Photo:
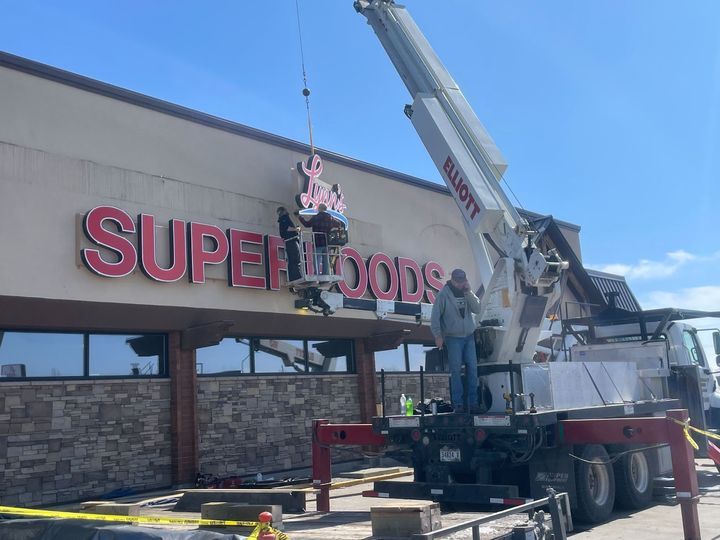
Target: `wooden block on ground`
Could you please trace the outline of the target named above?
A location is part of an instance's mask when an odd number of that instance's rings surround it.
[[[228,513],[228,507],[233,505],[233,503],[221,502],[210,502],[202,504],[200,510],[202,519],[222,520],[230,520],[231,518],[227,517]],[[237,526],[226,526],[200,525],[200,529],[228,534],[236,533],[242,536],[248,536],[254,530],[254,526],[245,527]],[[233,519],[235,521],[257,521],[257,515],[253,520]]]
[[[140,516],[140,504],[127,504],[106,502],[106,503],[90,507],[85,509],[85,513],[126,516]]]
[[[378,539],[404,539],[410,537],[414,534],[426,533],[441,528],[441,520],[440,507],[438,503],[410,503],[395,506],[371,507],[372,535]]]
[[[201,518],[206,519],[257,522],[260,513],[269,511],[272,515],[273,526],[276,528],[282,528],[283,522],[282,505],[259,505],[228,503],[204,503],[201,507]]]
[[[200,512],[202,503],[213,502],[220,502],[239,503],[259,505],[280,505],[284,513],[301,513],[305,511],[306,499],[306,492],[300,490],[282,489],[191,489],[183,491],[185,492],[172,511],[185,512]]]
[[[343,478],[362,479],[375,476],[381,476],[379,475],[398,473],[402,469],[395,467],[393,468],[373,468],[363,469],[358,471],[354,471],[338,474],[338,476]]]
[[[225,519],[219,516],[225,516],[225,507],[231,503],[221,502],[210,502],[201,504],[201,519]]]

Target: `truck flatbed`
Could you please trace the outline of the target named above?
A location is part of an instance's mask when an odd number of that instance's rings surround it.
[[[679,407],[679,401],[675,399],[654,400],[557,410],[521,411],[510,414],[481,414],[447,413],[401,416],[374,417],[372,421],[373,431],[386,437],[389,444],[406,448],[412,457],[414,472],[414,482],[381,481],[375,483],[373,490],[365,492],[365,496],[429,500],[447,503],[461,503],[483,505],[519,505],[532,498],[540,498],[547,487],[575,493],[573,447],[559,446],[557,424],[563,420],[641,417],[654,416]]]
[[[557,410],[520,411],[509,414],[491,414],[445,413],[404,416],[400,415],[378,416],[372,419],[373,431],[385,435],[390,435],[397,430],[409,430],[421,428],[437,429],[476,428],[490,428],[497,433],[519,433],[532,428],[554,425],[561,420],[575,419],[614,418],[628,416],[645,416],[679,407],[681,403],[676,399],[660,399],[656,400],[621,404],[613,404]]]

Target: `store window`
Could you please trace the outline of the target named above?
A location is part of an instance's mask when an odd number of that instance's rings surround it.
[[[162,360],[165,355],[165,340],[163,335],[117,335],[89,334],[89,376],[128,376],[143,376],[160,375],[162,367]]]
[[[353,344],[351,340],[301,340],[286,338],[237,338],[225,338],[218,345],[197,350],[196,358],[198,375],[221,375],[285,373],[352,372],[354,368]]]
[[[376,371],[384,370],[387,372],[403,372],[407,371],[405,349],[404,345],[402,345],[396,349],[382,351],[378,351],[374,353]]]
[[[305,342],[301,340],[275,339],[267,339],[253,338],[254,362],[254,373],[305,372]]]
[[[427,344],[413,343],[406,343],[396,349],[384,351],[375,352],[375,365],[377,373],[383,369],[387,372],[407,371],[416,372],[422,367],[426,371],[438,372],[447,370],[442,360],[442,352],[431,345]]]
[[[9,378],[121,377],[162,376],[167,374],[166,336],[162,334],[134,334],[126,335],[108,334],[0,331],[0,377]]]
[[[57,377],[82,376],[84,363],[84,340],[82,334],[44,333],[24,332],[0,332],[0,377]]]
[[[425,371],[429,371],[429,367],[426,363],[426,354],[433,349],[430,346],[421,344],[406,344],[409,367],[410,371],[418,371],[422,366]]]
[[[198,374],[242,374],[251,372],[251,354],[250,343],[248,339],[238,338],[225,338],[218,345],[214,346],[201,348],[196,351],[196,368]]]
[[[354,366],[352,366],[353,352],[353,344],[351,340],[327,340],[325,341],[308,341],[308,367],[310,372],[343,372],[354,371]]]

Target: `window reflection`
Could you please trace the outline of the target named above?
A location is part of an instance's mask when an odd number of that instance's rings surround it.
[[[421,366],[427,371],[428,367],[426,364],[426,354],[433,349],[431,346],[420,344],[407,344],[407,348],[410,371],[418,371]]]
[[[163,335],[113,335],[91,334],[89,338],[89,376],[116,375],[140,376],[159,375],[161,367],[161,359],[164,355],[165,340]]]
[[[386,371],[406,371],[406,363],[405,350],[403,345],[394,350],[378,351],[374,353],[375,363],[375,368],[378,372],[383,369]]]
[[[196,357],[198,374],[207,374],[274,373],[339,372],[348,372],[354,369],[352,340],[323,340],[311,341],[283,338],[237,338],[225,338],[219,345],[198,349]]]
[[[0,376],[5,377],[17,376],[36,377],[52,377],[83,376],[83,356],[84,346],[82,334],[43,333],[22,332],[0,332]]]
[[[249,340],[240,338],[225,338],[216,346],[200,348],[196,352],[196,368],[198,374],[214,374],[251,373]]]
[[[698,342],[695,334],[688,331],[684,329],[683,334],[683,343],[688,352],[693,363],[704,367],[704,362],[701,355],[700,351],[702,350]]]
[[[270,339],[264,339],[254,338],[253,342],[255,373],[262,373],[291,372],[305,372],[305,358],[304,341],[300,340]]]
[[[308,341],[308,363],[309,371],[314,372],[344,372],[349,371],[349,362],[352,357],[352,341],[348,340],[328,340],[326,341]]]
[[[378,373],[382,368],[387,372],[408,370],[416,372],[422,367],[426,371],[434,372],[441,371],[448,371],[445,364],[443,352],[435,348],[431,344],[407,343],[393,350],[375,352],[375,366]]]

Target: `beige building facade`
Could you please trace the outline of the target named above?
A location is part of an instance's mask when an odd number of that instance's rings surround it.
[[[341,310],[329,317],[294,308],[296,297],[287,288],[275,211],[278,206],[296,209],[296,196],[306,188],[298,168],[309,159],[306,145],[10,55],[0,54],[0,366],[4,366],[0,385],[0,504],[40,505],[190,483],[198,472],[241,475],[309,466],[312,418],[344,422],[368,421],[380,399],[376,369],[388,368],[388,402],[395,403],[400,391],[418,393],[415,371],[423,362],[431,338],[428,327],[398,316],[379,319],[373,311]],[[446,187],[321,150],[323,182],[341,185],[353,257],[344,264],[346,290],[369,299],[394,293],[393,299],[430,301],[453,267],[466,268],[473,284],[479,284],[461,217]],[[563,237],[579,259],[579,226],[560,223]],[[446,393],[447,375],[428,374],[428,392]]]

